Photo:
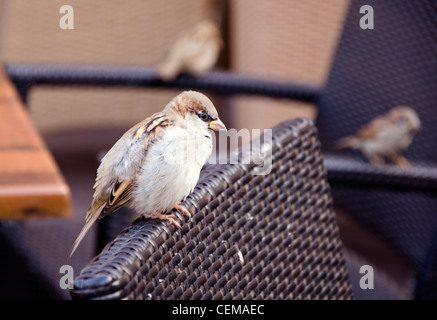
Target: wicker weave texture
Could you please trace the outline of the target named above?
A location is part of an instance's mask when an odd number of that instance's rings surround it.
[[[180,230],[159,220],[138,220],[118,235],[81,273],[76,279],[72,297],[76,299],[342,299],[351,298],[351,288],[342,252],[342,247],[332,208],[332,203],[315,127],[309,120],[298,119],[282,123],[273,129],[272,170],[269,175],[254,175],[255,165],[208,165],[202,172],[198,185],[183,203],[194,215],[191,221],[184,221]]]

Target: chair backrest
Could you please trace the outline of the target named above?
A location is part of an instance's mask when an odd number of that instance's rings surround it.
[[[437,48],[437,5],[435,1],[420,0],[416,1],[396,1],[352,0],[324,94],[318,102],[319,114],[317,121],[323,152],[333,151],[333,142],[340,138],[353,133],[373,118],[384,113],[396,105],[409,105],[417,111],[422,121],[422,129],[416,136],[412,145],[403,154],[417,166],[422,162],[437,163]],[[430,192],[410,191],[406,189],[388,188],[352,188],[348,186],[332,186],[332,192],[335,204],[354,216],[386,240],[403,256],[404,260],[414,266],[418,274],[423,270],[435,251],[432,244],[437,227],[437,198]],[[359,11],[365,5],[369,5],[373,8],[374,20],[374,29],[361,29],[360,21],[370,11]]]
[[[272,144],[264,140],[263,148],[272,148],[271,172],[265,175],[256,175],[256,164],[210,164],[203,170],[197,186],[182,204],[186,207],[196,212],[190,221],[183,222],[180,230],[160,220],[137,220],[129,227],[124,230],[96,257],[86,266],[75,280],[71,294],[74,299],[309,299],[352,299],[352,291],[343,256],[342,247],[332,207],[332,202],[315,127],[310,120],[297,119],[285,122],[275,127],[272,132]],[[180,220],[180,215],[174,212]]]

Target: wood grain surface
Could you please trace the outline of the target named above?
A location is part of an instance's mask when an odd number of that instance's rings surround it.
[[[40,135],[34,127],[26,109],[19,98],[14,86],[7,77],[4,71],[0,66],[0,219],[9,219],[51,216],[69,216],[71,212],[71,201],[70,190],[58,168],[55,161]]]

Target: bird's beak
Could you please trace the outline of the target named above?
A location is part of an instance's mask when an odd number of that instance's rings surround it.
[[[220,119],[218,119],[210,122],[208,127],[213,130],[216,131],[227,131],[227,129],[226,127]]]

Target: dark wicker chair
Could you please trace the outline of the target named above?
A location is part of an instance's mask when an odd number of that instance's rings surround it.
[[[266,175],[255,175],[256,164],[224,164],[208,165],[202,172],[198,185],[183,205],[194,214],[192,220],[183,222],[182,227],[179,231],[171,224],[157,220],[137,220],[129,227],[121,232],[76,278],[71,295],[75,299],[352,299],[352,292],[343,256],[342,245],[332,209],[332,204],[316,130],[311,121],[299,119],[282,123],[273,129],[272,160],[271,172]]]
[[[395,251],[405,264],[411,266],[415,274],[415,298],[437,298],[437,214],[436,180],[437,176],[437,83],[437,5],[435,1],[373,1],[352,0],[326,86],[317,104],[319,112],[316,124],[319,131],[335,205],[356,219],[365,228],[377,235]],[[422,121],[422,130],[416,135],[413,145],[403,153],[413,164],[412,170],[405,172],[392,166],[377,168],[366,163],[358,153],[350,152],[334,155],[333,143],[339,138],[353,133],[371,119],[386,112],[395,105],[409,105],[417,111]],[[374,30],[362,30],[358,24],[362,16],[359,8],[364,5],[372,5],[375,16]]]

